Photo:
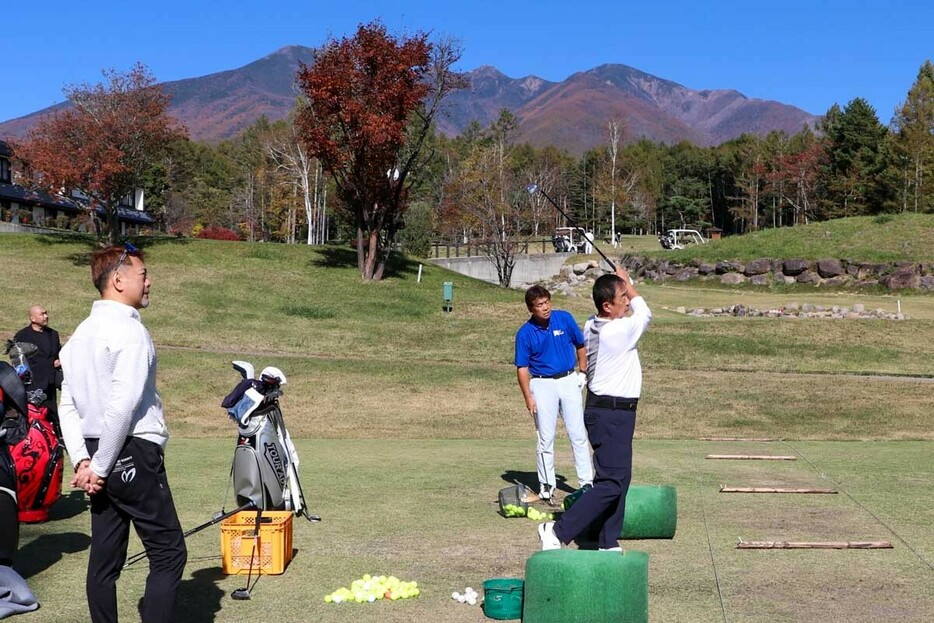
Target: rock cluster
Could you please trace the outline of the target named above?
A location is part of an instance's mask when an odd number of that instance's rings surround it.
[[[675,312],[700,317],[730,316],[739,317],[801,318],[861,319],[903,320],[907,318],[904,314],[888,312],[880,308],[872,309],[866,309],[864,305],[858,303],[851,306],[827,306],[808,304],[791,303],[786,306],[764,310],[753,309],[741,304],[736,304],[726,307],[708,309],[679,307],[674,309]]]
[[[760,258],[748,261],[732,260],[713,263],[695,259],[687,265],[664,259],[630,256],[623,261],[634,278],[656,281],[716,280],[725,285],[745,284],[760,285],[801,283],[827,287],[868,286],[882,286],[890,290],[914,289],[934,291],[934,263],[903,261],[891,263],[873,263],[831,258],[817,260]]]

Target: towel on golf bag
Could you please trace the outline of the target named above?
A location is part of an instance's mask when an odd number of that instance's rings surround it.
[[[13,615],[33,611],[39,607],[39,602],[22,577],[9,566],[0,566],[0,620]]]
[[[48,418],[48,408],[30,403],[28,407],[28,427],[25,437],[18,441],[9,445],[10,453],[16,468],[17,496],[20,521],[26,523],[44,522],[48,519],[49,509],[60,498],[63,476],[63,449]]]

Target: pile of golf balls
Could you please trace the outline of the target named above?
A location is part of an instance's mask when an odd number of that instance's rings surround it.
[[[346,602],[365,603],[383,599],[394,601],[418,596],[420,592],[417,582],[413,581],[409,582],[402,581],[394,576],[373,576],[365,573],[361,578],[352,582],[349,588],[342,587],[329,594],[324,596],[324,602],[329,603],[341,603]]]
[[[455,592],[451,594],[452,599],[457,601],[460,603],[465,603],[471,606],[476,605],[478,597],[478,595],[474,589],[470,587],[466,587],[464,593]]]

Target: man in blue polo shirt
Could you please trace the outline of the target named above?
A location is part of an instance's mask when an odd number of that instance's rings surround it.
[[[585,378],[582,372],[575,373],[575,366],[581,371],[586,370],[586,350],[583,336],[572,315],[562,310],[552,310],[550,292],[537,284],[525,292],[525,302],[532,317],[518,329],[515,340],[515,359],[518,381],[527,409],[538,431],[537,454],[537,471],[539,483],[539,496],[546,500],[553,500],[555,486],[554,447],[558,414],[561,413],[571,443],[579,485],[583,487],[593,484],[593,472],[586,429],[583,420],[583,407],[581,391]]]

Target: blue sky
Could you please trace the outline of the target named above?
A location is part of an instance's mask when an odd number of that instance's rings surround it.
[[[934,2],[919,0],[789,0],[782,2],[675,0],[661,2],[480,0],[319,1],[315,0],[245,1],[161,0],[157,2],[32,0],[3,3],[4,24],[0,30],[0,121],[21,116],[63,100],[63,85],[99,82],[102,68],[129,69],[137,60],[146,63],[160,81],[194,77],[239,67],[286,45],[318,46],[328,38],[352,34],[358,23],[380,18],[395,34],[422,30],[459,39],[464,49],[460,70],[491,64],[512,77],[535,75],[555,82],[604,63],[621,63],[695,89],[734,88],[749,97],[781,101],[820,115],[833,103],[843,104],[856,97],[866,98],[886,124],[905,97],[923,61],[934,58]]]

